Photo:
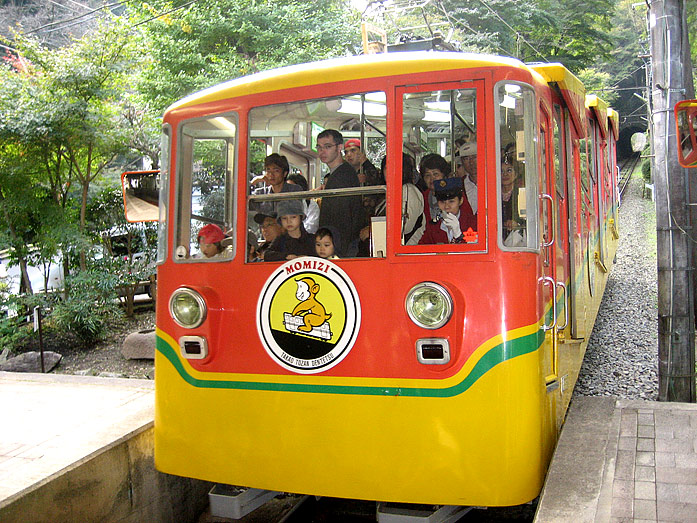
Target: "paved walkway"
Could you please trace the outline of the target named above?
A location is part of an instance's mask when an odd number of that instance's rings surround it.
[[[0,372],[0,508],[27,490],[42,484],[61,471],[78,465],[99,450],[124,438],[153,421],[154,401],[154,382],[149,380],[103,378],[49,374],[35,374]]]
[[[636,400],[625,400],[609,397],[576,397],[573,401],[557,447],[539,505],[536,522],[623,522],[627,521],[697,522],[697,404],[665,403]]]

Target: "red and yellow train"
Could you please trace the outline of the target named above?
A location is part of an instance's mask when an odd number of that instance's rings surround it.
[[[586,96],[583,85],[560,64],[526,65],[513,59],[462,53],[415,52],[352,57],[289,67],[241,78],[190,96],[172,105],[164,115],[157,308],[155,451],[157,468],[166,473],[271,490],[358,499],[448,505],[506,506],[524,503],[538,497],[583,357],[617,245],[617,114],[596,97]],[[251,261],[257,214],[290,199],[321,203],[320,210],[339,198],[356,198],[367,208],[368,254],[329,259],[307,256],[283,262]],[[417,163],[427,153],[437,153],[455,168],[465,148],[474,159],[471,203],[477,222],[460,243],[422,244],[405,239],[404,153]],[[373,164],[385,159],[385,184],[327,188],[316,135],[327,129],[339,130],[344,139],[357,138]],[[275,193],[256,188],[267,154],[285,155],[292,172],[303,174],[309,185],[308,191]],[[197,232],[211,222],[226,232],[219,255],[209,258],[195,255]],[[294,312],[305,299],[315,299],[328,319],[310,333],[298,328]],[[516,176],[513,192],[501,177],[501,164],[510,163]],[[386,211],[379,216],[366,202],[384,201]],[[514,219],[503,215],[513,197]]]

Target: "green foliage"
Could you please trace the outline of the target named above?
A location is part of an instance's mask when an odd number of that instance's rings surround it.
[[[612,106],[614,106],[619,94],[611,89],[616,80],[611,74],[594,69],[584,69],[576,75],[586,87],[587,94],[597,94],[599,97]]]
[[[609,33],[615,0],[520,0],[516,2],[505,0],[489,0],[485,2],[462,2],[458,0],[444,0],[440,2],[428,4],[423,12],[415,11],[396,21],[402,27],[423,26],[423,17],[427,16],[433,28],[435,23],[447,21],[458,31],[455,40],[461,42],[464,50],[494,53],[516,57],[524,61],[540,61],[561,62],[574,72],[595,64],[599,56],[608,56],[613,46]],[[425,29],[419,36],[431,36]]]
[[[0,317],[0,344],[3,348],[9,348],[12,353],[30,334],[28,327],[20,325],[20,319],[17,317],[9,317],[3,313]]]
[[[642,177],[646,183],[650,183],[651,181],[651,163],[650,159],[646,159],[642,162],[641,167],[641,169]]]
[[[206,2],[196,2],[141,26],[146,36],[144,40],[151,60],[139,83],[139,90],[155,111],[161,112],[174,101],[188,94],[223,81],[270,68],[355,53],[360,47],[360,20],[344,1],[326,0],[320,4],[299,0],[239,0],[232,2],[225,0],[210,0]],[[155,0],[132,7],[134,13],[133,18],[144,20],[172,9],[171,1]]]
[[[67,279],[66,284],[70,291],[67,299],[62,300],[55,304],[52,317],[58,327],[74,333],[87,344],[99,340],[103,335],[110,319],[121,313],[115,298],[117,279],[110,273],[94,270],[81,271],[77,274]]]

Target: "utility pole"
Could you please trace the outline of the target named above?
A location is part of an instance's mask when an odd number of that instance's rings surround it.
[[[690,194],[690,179],[688,170],[678,164],[675,124],[673,109],[677,101],[694,97],[694,91],[684,2],[689,0],[647,0],[652,62],[652,83],[651,87],[654,163],[653,161],[657,225],[659,401],[695,402],[695,330],[694,307],[694,250],[696,235],[692,225],[693,221]]]

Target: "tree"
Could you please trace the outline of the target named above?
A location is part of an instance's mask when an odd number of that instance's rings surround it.
[[[125,151],[128,137],[120,124],[122,109],[120,102],[131,69],[138,57],[126,20],[119,18],[100,23],[96,32],[89,33],[69,47],[53,50],[41,46],[36,40],[16,34],[14,44],[32,66],[27,74],[16,73],[26,95],[21,102],[22,107],[10,113],[10,130],[31,147],[44,151],[45,174],[57,201],[65,201],[67,188],[73,179],[80,184],[80,229],[84,234],[86,222],[86,210],[90,184],[101,175],[118,153]],[[82,270],[86,266],[84,250],[80,250],[80,263]]]
[[[356,14],[344,1],[330,0],[318,4],[299,0],[239,0],[234,2],[219,0],[184,4],[181,9],[173,9],[169,1],[156,0],[140,4],[133,11],[133,19],[140,19],[148,44],[149,65],[142,73],[138,88],[154,111],[161,115],[165,108],[183,96],[226,80],[275,67],[355,53],[360,49],[360,26]],[[154,19],[157,14],[173,11]]]
[[[477,52],[487,52],[515,57],[525,61],[560,61],[572,71],[579,71],[594,64],[598,57],[608,55],[612,48],[612,42],[608,34],[615,0],[520,0],[516,2],[505,0],[477,0],[470,2],[462,2],[458,0],[442,0],[427,3],[419,8],[401,7],[380,2],[381,9],[371,11],[390,31],[391,37],[408,38],[411,34],[400,28],[409,27],[416,37],[432,37],[436,31],[445,34],[454,31],[452,40],[459,43],[463,50]]]

